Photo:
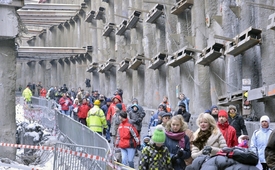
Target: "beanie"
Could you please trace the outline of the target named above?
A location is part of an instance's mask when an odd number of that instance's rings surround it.
[[[112,101],[109,97],[108,99],[107,97],[106,102],[112,102]]]
[[[207,109],[207,110],[204,111],[204,113],[209,113],[210,115],[211,111]]]
[[[210,109],[211,113],[214,108],[218,109],[219,108],[215,105],[214,105],[213,106],[212,105]]]
[[[270,123],[270,118],[267,116],[265,115],[260,118],[260,123],[263,121],[268,121],[266,122]]]
[[[229,105],[229,106],[228,110],[233,109],[236,111],[237,111],[236,106],[232,105]]]
[[[120,112],[119,116],[121,116],[123,118],[127,118],[127,112],[123,111],[121,112]]]
[[[222,116],[228,118],[228,115],[226,111],[224,110],[220,110],[218,113],[218,117]]]
[[[100,102],[101,103],[99,100],[95,100],[94,103],[94,105],[100,106]]]
[[[123,104],[119,103],[115,105],[117,106],[116,107],[120,110],[122,110],[122,105]]]
[[[161,125],[157,125],[152,137],[152,142],[153,142],[157,144],[163,144],[165,141],[166,137],[163,126]]]
[[[182,106],[182,107],[186,108],[186,106],[184,102],[180,102],[178,105],[178,106]]]

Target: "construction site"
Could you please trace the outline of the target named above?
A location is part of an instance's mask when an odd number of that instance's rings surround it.
[[[24,89],[29,82],[41,82],[47,90],[52,86],[61,86],[66,83],[69,88],[76,88],[80,87],[88,91],[96,90],[105,95],[112,95],[117,88],[123,89],[123,95],[124,103],[129,104],[133,98],[137,98],[140,105],[146,107],[149,118],[152,110],[156,110],[164,95],[168,97],[172,110],[176,110],[179,94],[182,93],[190,99],[189,111],[192,115],[190,122],[191,129],[196,129],[195,121],[198,114],[215,105],[226,110],[229,105],[235,105],[239,113],[247,120],[246,124],[250,135],[259,127],[258,119],[263,115],[269,116],[271,121],[275,121],[275,107],[274,103],[275,91],[274,47],[275,39],[275,0],[138,0],[30,0],[0,0],[0,89],[0,95],[4,98],[0,104],[2,118],[0,122],[1,128],[0,142],[15,143],[15,93],[21,85]],[[12,148],[0,148],[0,156],[7,155],[12,159],[16,151]],[[91,88],[85,85],[85,80],[90,80]]]

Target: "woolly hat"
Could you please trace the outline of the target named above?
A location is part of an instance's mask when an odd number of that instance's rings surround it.
[[[268,121],[266,122],[270,123],[270,118],[267,116],[265,115],[260,118],[260,123],[263,121]]]
[[[152,137],[152,142],[153,142],[157,144],[163,144],[165,141],[166,137],[163,126],[161,125],[157,125]]]
[[[228,118],[228,114],[227,113],[225,110],[219,110],[218,115],[218,117],[222,116]]]
[[[119,116],[121,116],[121,117],[126,119],[127,117],[127,112],[123,111],[121,112],[120,112]]]
[[[115,105],[117,106],[116,107],[120,110],[122,110],[122,105],[123,104],[119,103]]]
[[[233,109],[236,111],[237,111],[236,106],[232,105],[229,105],[228,110]]]
[[[107,97],[106,102],[112,102],[112,101],[109,97],[108,99]]]
[[[210,114],[211,112],[211,110],[208,110],[208,109],[203,112],[206,113]]]
[[[101,103],[99,100],[95,100],[94,103],[94,105],[100,106],[100,102]]]
[[[211,113],[214,108],[218,109],[219,108],[215,105],[214,105],[213,106],[212,105],[210,109]]]
[[[186,106],[184,102],[180,102],[178,105],[178,106],[182,106],[182,107],[186,108]]]

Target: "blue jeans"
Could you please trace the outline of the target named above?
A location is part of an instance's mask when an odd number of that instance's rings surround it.
[[[108,127],[106,131],[106,138],[107,140],[111,140],[110,135],[110,126],[108,124]]]
[[[134,168],[134,162],[133,162],[135,154],[135,148],[124,148],[126,149],[121,149],[122,159],[122,164],[127,165],[128,165],[132,168]]]
[[[70,116],[70,111],[68,110],[61,110],[62,113],[68,116]]]

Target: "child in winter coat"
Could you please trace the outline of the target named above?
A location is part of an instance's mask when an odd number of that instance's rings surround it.
[[[151,142],[143,149],[140,157],[139,166],[139,170],[171,170],[173,169],[171,164],[170,155],[167,147],[163,145],[165,141],[166,136],[164,131],[165,131],[162,125],[157,125],[152,137]]]
[[[148,136],[146,136],[143,138],[143,142],[138,149],[140,151],[144,150],[142,149],[149,145],[150,139],[151,139],[150,136],[146,135]]]
[[[166,128],[166,136],[165,145],[168,149],[170,153],[172,165],[174,169],[175,170],[184,170],[186,166],[185,161],[183,160],[190,158],[191,156],[190,144],[189,137],[185,134],[185,130],[189,127],[188,126],[186,122],[184,122],[183,117],[180,115],[176,115],[171,118],[168,122]]]

